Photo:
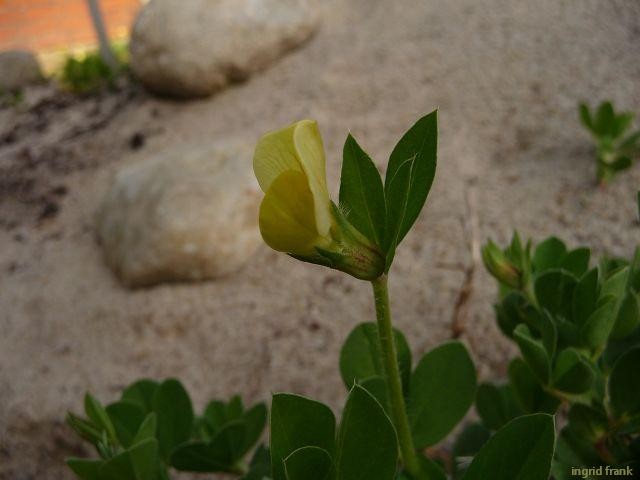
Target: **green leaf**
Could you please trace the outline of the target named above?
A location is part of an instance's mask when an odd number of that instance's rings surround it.
[[[640,296],[629,289],[625,294],[622,299],[616,316],[616,320],[611,333],[611,338],[618,340],[626,337],[632,333],[640,324]]]
[[[594,374],[591,367],[582,357],[576,349],[568,348],[559,353],[555,363],[552,386],[556,389],[569,394],[580,394],[590,390],[594,381]]]
[[[142,379],[135,382],[126,388],[123,392],[121,398],[123,400],[132,402],[138,404],[143,409],[145,413],[150,413],[153,409],[153,399],[159,384],[158,382],[148,379]]]
[[[419,461],[421,465],[422,470],[427,476],[430,480],[447,480],[447,476],[445,472],[441,466],[433,460],[423,455],[419,455]]]
[[[477,422],[476,423],[468,424],[456,438],[452,449],[453,463],[453,474],[452,478],[457,479],[461,478],[468,467],[471,460],[486,443],[490,439],[492,432],[485,426],[481,423]],[[443,476],[443,480],[446,480],[447,476]]]
[[[590,316],[580,330],[583,343],[590,348],[595,350],[603,347],[607,340],[612,329],[616,319],[615,314],[615,308],[616,302],[613,296],[602,297],[600,306]]]
[[[225,424],[210,442],[200,441],[192,441],[181,444],[172,453],[170,462],[173,467],[182,471],[205,472],[231,472],[236,462],[241,456],[240,452],[243,446],[246,433],[246,427],[238,421]]]
[[[465,480],[548,480],[554,450],[555,436],[553,416],[543,414],[535,414],[516,418],[502,428],[489,440],[475,457],[463,478]]]
[[[640,347],[640,328],[636,328],[630,335],[623,339],[617,340],[610,339],[601,358],[603,363],[602,368],[607,371],[610,371],[621,356],[629,350],[636,347]]]
[[[568,415],[569,423],[569,428],[578,436],[594,443],[600,438],[608,432],[608,419],[605,412],[586,405],[575,404],[572,405]]]
[[[398,143],[391,154],[387,169],[384,188],[387,201],[387,228],[385,238],[385,251],[391,255],[387,265],[390,265],[396,247],[403,239],[417,218],[425,203],[435,175],[437,151],[437,111],[434,111],[420,119],[407,131]]]
[[[609,378],[608,389],[612,409],[619,418],[624,415],[631,416],[640,413],[640,376],[638,373],[638,368],[640,364],[640,347],[636,347],[623,354],[616,362]]]
[[[572,318],[574,324],[583,325],[596,308],[598,293],[598,268],[593,268],[581,277],[574,291],[572,302]]]
[[[533,338],[529,329],[525,324],[520,324],[514,331],[514,338],[520,349],[522,356],[540,383],[544,385],[548,384],[550,373],[550,361],[546,350],[541,341]]]
[[[512,337],[514,329],[521,323],[526,322],[526,311],[529,306],[528,302],[524,296],[519,291],[511,291],[503,298],[502,302],[495,307],[498,326],[507,337]]]
[[[588,270],[590,257],[590,249],[585,247],[581,247],[568,252],[562,259],[560,268],[567,271],[575,276],[579,278]]]
[[[599,135],[603,136],[607,135],[612,136],[615,130],[615,113],[612,105],[610,101],[606,101],[601,103],[597,111],[595,120],[595,124],[596,130]]]
[[[640,146],[640,130],[638,130],[629,135],[622,140],[618,147],[618,151],[624,154],[631,155],[636,155]]]
[[[516,403],[513,394],[509,385],[503,385],[499,386],[487,383],[483,383],[478,387],[475,404],[478,414],[482,420],[483,424],[490,429],[497,430],[509,421],[517,416],[523,413]]]
[[[84,403],[85,412],[88,418],[101,430],[105,431],[110,440],[115,443],[117,442],[117,437],[115,429],[106,411],[99,401],[90,394],[86,392]]]
[[[637,293],[640,292],[640,245],[635,249],[633,258],[629,265],[630,270],[627,282],[627,289],[630,289]]]
[[[158,442],[155,438],[146,440],[133,446],[127,450],[133,469],[136,473],[136,478],[139,480],[153,479],[157,477],[160,469],[159,448]]]
[[[386,412],[389,412],[389,401],[386,383],[383,377],[375,376],[358,382],[358,384],[367,390],[383,407]]]
[[[435,444],[445,437],[464,416],[472,404],[475,396],[476,386],[476,374],[474,365],[464,345],[456,340],[442,344],[426,354],[418,364],[411,378],[411,386],[408,401],[408,408],[414,441],[418,449]]]
[[[574,323],[559,317],[553,320],[555,320],[558,333],[559,347],[563,348],[567,346],[584,347],[578,327]]]
[[[398,457],[398,445],[395,430],[381,405],[362,387],[355,385],[351,390],[344,409],[337,440],[336,471],[336,480],[356,480],[360,479],[375,480],[392,480],[395,475]]]
[[[226,460],[228,466],[230,467],[245,454],[248,450],[246,445],[247,441],[247,428],[246,423],[239,420],[234,420],[221,428],[210,442],[209,447],[215,454],[217,458]]]
[[[341,350],[340,357],[340,372],[346,387],[350,390],[354,383],[359,383],[366,379],[376,376],[384,377],[384,372],[377,327],[375,323],[362,323],[355,327],[348,336]],[[411,353],[404,335],[398,330],[394,328],[394,334],[399,367],[404,386],[407,387],[411,373]]]
[[[273,395],[270,426],[272,476],[273,480],[286,480],[283,461],[296,450],[306,446],[313,446],[325,449],[331,456],[335,449],[335,418],[331,410],[325,404],[297,395],[281,393]]]
[[[157,415],[157,436],[159,443],[161,456],[165,459],[169,459],[174,448],[190,439],[194,420],[194,416],[191,401],[186,391],[180,382],[174,379],[168,379],[159,385],[154,396],[152,404],[153,408]]]
[[[95,445],[102,439],[102,431],[90,421],[84,419],[70,412],[68,412],[66,419],[66,423],[74,430],[77,435]]]
[[[245,412],[242,419],[246,428],[245,439],[243,447],[240,451],[240,454],[243,455],[251,449],[257,442],[262,434],[267,421],[268,413],[266,405],[260,402]]]
[[[66,462],[70,469],[82,480],[102,480],[100,474],[100,470],[105,461],[79,458],[70,458],[66,460]]]
[[[553,464],[552,468],[553,478],[557,480],[573,480],[577,477],[571,474],[571,468],[577,466],[588,466],[600,464],[601,460],[597,455],[590,442],[586,438],[577,436],[573,430],[565,427],[557,438],[555,454],[556,459]],[[588,480],[595,480],[592,476]]]
[[[584,102],[579,105],[579,113],[581,122],[584,127],[593,132],[594,127],[589,108]]]
[[[213,434],[221,428],[230,421],[227,414],[227,405],[225,402],[218,400],[212,400],[207,405],[204,411],[204,417]]]
[[[545,311],[540,314],[536,315],[537,327],[541,335],[541,340],[545,350],[549,359],[552,359],[555,355],[558,342],[558,331],[555,323],[548,311]]]
[[[157,426],[157,416],[155,413],[151,413],[146,416],[144,420],[140,426],[132,442],[134,445],[142,442],[149,439],[155,438]]]
[[[632,159],[627,156],[617,156],[613,162],[608,165],[612,170],[617,171],[615,172],[625,170],[631,167],[632,163]]]
[[[382,246],[386,221],[386,208],[383,184],[377,168],[367,153],[363,151],[355,139],[349,133],[344,146],[340,190],[340,203],[346,212],[347,220],[359,231],[378,246]]]
[[[115,429],[119,441],[122,446],[127,447],[133,444],[133,440],[145,417],[143,410],[137,404],[126,401],[121,401],[110,404],[106,407],[106,411],[110,418]]]
[[[616,298],[620,298],[624,294],[629,274],[629,266],[623,266],[625,267],[619,268],[607,276],[602,286],[601,293],[602,297],[610,295]]]
[[[510,364],[508,370],[509,379],[514,395],[520,406],[526,413],[542,412],[545,413],[555,413],[560,401],[545,392],[525,362],[519,358],[515,358]]]
[[[199,421],[197,428],[201,438],[205,439],[212,439],[228,425],[232,423],[241,423],[245,429],[243,442],[234,453],[238,456],[244,455],[258,441],[266,424],[268,414],[266,405],[262,403],[257,404],[249,409],[244,411],[244,406],[240,397],[236,395],[227,403],[216,400],[210,401],[205,410],[204,415]]]
[[[623,112],[615,116],[615,124],[613,133],[613,137],[617,138],[623,135],[626,130],[630,127],[635,115],[630,112]]]
[[[112,458],[104,463],[100,471],[101,478],[105,480],[153,480],[157,478],[159,472],[158,443],[155,439],[150,439],[136,445]]]
[[[547,310],[554,316],[561,316],[566,319],[571,319],[572,301],[577,281],[572,275],[560,270],[548,270],[537,278],[534,285],[535,294],[541,308]]]
[[[240,419],[244,411],[244,406],[241,397],[238,395],[234,395],[229,402],[227,406],[227,420],[230,421]]]
[[[447,476],[439,464],[429,458],[419,454],[418,459],[422,469],[422,472],[428,480],[447,480]],[[395,480],[411,480],[414,478],[410,474],[403,470],[399,472],[395,478]]]
[[[333,463],[331,457],[327,451],[321,448],[312,446],[306,446],[298,449],[291,453],[284,461],[285,472],[287,480],[327,480],[331,479]]]
[[[270,450],[263,445],[261,445],[256,449],[249,466],[249,472],[240,480],[263,480],[268,479],[271,472]]]
[[[402,219],[405,214],[409,200],[409,191],[406,186],[410,181],[412,163],[406,162],[399,167],[389,182],[389,188],[385,186],[385,190],[387,221],[385,232],[385,241],[383,247],[386,255],[385,272],[387,274],[395,256],[396,247],[400,242],[398,229]],[[399,219],[394,223],[390,223],[393,219]],[[386,180],[389,178],[389,172],[387,172]]]
[[[617,273],[622,269],[630,265],[629,264],[628,260],[620,257],[615,257],[606,255],[602,257],[598,263],[598,267],[601,275],[603,279],[607,280]]]
[[[550,269],[561,268],[561,261],[565,255],[567,250],[565,244],[559,239],[552,236],[541,242],[535,249],[532,261],[533,266],[536,272],[543,272]]]
[[[491,431],[483,424],[476,422],[467,425],[456,438],[452,452],[454,458],[465,457],[474,457],[482,447],[489,439],[491,436]]]
[[[206,407],[201,421],[205,427],[205,436],[212,437],[223,427],[232,422],[242,419],[244,412],[244,406],[240,395],[235,395],[227,402],[217,400],[213,400],[208,403]]]

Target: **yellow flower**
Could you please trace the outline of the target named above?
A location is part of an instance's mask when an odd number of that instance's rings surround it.
[[[316,122],[308,120],[303,120],[281,130],[269,133],[262,137],[256,148],[253,163],[254,171],[265,196],[260,208],[259,223],[262,235],[266,243],[275,250],[298,255],[316,254],[315,246],[327,246],[330,241],[331,212],[330,201],[326,183],[325,154]]]
[[[280,130],[268,133],[261,138],[255,150],[253,166],[256,177],[265,195],[260,207],[259,226],[263,238],[268,245],[275,250],[288,253],[298,259],[339,269],[359,278],[368,279],[375,278],[381,274],[384,268],[384,260],[377,248],[350,224],[330,199],[326,182],[326,160],[321,138],[316,121],[302,120]]]

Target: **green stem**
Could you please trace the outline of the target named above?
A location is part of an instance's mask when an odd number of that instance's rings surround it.
[[[372,282],[375,301],[378,330],[378,334],[382,353],[386,384],[388,392],[392,420],[396,430],[399,444],[401,457],[406,471],[417,480],[429,480],[422,470],[414,445],[409,425],[403,393],[402,384],[398,365],[396,347],[392,327],[388,292],[387,281],[387,276],[383,274]]]

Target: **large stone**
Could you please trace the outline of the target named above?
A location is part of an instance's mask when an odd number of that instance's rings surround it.
[[[318,24],[318,16],[310,0],[152,0],[142,10],[134,25],[131,40],[131,66],[138,79],[150,89],[158,93],[184,97],[206,96],[222,88],[229,83],[246,79],[251,73],[264,68],[286,52],[307,40],[314,32]]]
[[[98,227],[107,262],[127,286],[145,286],[167,281],[186,281],[216,278],[236,270],[250,258],[259,243],[257,223],[258,200],[257,187],[251,168],[251,148],[238,145],[225,145],[212,148],[189,146],[125,167],[117,173],[99,211]]]
[[[0,92],[5,91],[12,91],[42,80],[43,78],[39,63],[36,57],[32,52],[20,50],[11,50],[9,51],[0,52]]]

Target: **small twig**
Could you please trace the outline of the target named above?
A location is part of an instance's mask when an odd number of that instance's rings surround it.
[[[465,269],[464,280],[458,294],[454,307],[451,325],[451,338],[456,339],[460,337],[464,332],[464,326],[468,313],[468,302],[473,290],[473,281],[475,270],[475,265],[471,265]]]
[[[87,3],[90,15],[99,44],[99,50],[102,59],[112,72],[116,71],[118,67],[118,61],[111,47],[107,31],[102,13],[99,2],[99,0],[87,0]]]
[[[462,219],[462,225],[465,232],[465,237],[469,239],[468,245],[471,255],[471,262],[464,268],[464,278],[455,303],[452,316],[451,327],[451,337],[455,339],[460,337],[464,332],[464,326],[468,317],[470,300],[473,293],[475,272],[477,267],[481,263],[481,258],[479,234],[479,220],[476,208],[476,194],[475,177],[471,177],[466,182],[465,198],[466,204],[466,214]]]

